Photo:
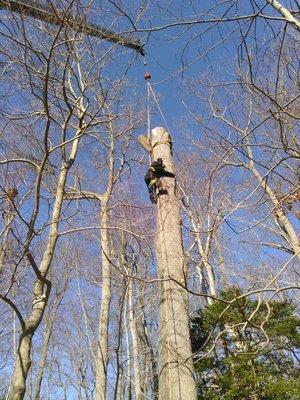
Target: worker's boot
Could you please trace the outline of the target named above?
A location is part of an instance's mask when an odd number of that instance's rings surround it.
[[[167,188],[164,186],[162,181],[160,180],[158,180],[156,186],[157,184],[158,195],[164,195],[168,194]]]

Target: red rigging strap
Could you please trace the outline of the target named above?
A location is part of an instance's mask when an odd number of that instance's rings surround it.
[[[60,10],[54,9],[49,5],[40,3],[38,0],[0,0],[0,9],[5,9],[35,18],[54,25],[65,25],[75,29],[80,29],[83,33],[110,41],[122,46],[134,49],[144,56],[145,52],[142,45],[139,40],[126,35],[117,33],[109,29],[87,22],[85,18],[75,17],[69,13],[65,14]]]

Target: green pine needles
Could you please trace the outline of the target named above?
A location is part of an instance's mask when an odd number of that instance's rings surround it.
[[[300,400],[300,371],[299,366],[300,352],[300,320],[298,316],[296,306],[289,299],[282,301],[269,301],[265,299],[253,299],[243,295],[242,289],[231,288],[220,293],[220,300],[216,301],[205,309],[198,312],[196,316],[192,318],[190,330],[198,388],[198,399],[210,400]]]

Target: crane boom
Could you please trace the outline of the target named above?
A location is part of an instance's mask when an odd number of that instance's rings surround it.
[[[105,28],[93,23],[89,23],[82,19],[64,14],[58,10],[55,11],[48,5],[43,4],[36,0],[0,0],[0,9],[8,10],[32,17],[51,24],[58,25],[62,24],[69,27],[82,30],[82,32],[92,36],[98,37],[135,50],[144,56],[145,54],[143,47],[139,40],[126,35],[117,33],[110,29]]]

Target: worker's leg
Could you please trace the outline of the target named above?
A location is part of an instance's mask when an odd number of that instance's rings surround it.
[[[157,202],[156,187],[156,186],[157,185],[153,184],[150,189],[149,191],[150,199],[153,204],[156,204]]]

